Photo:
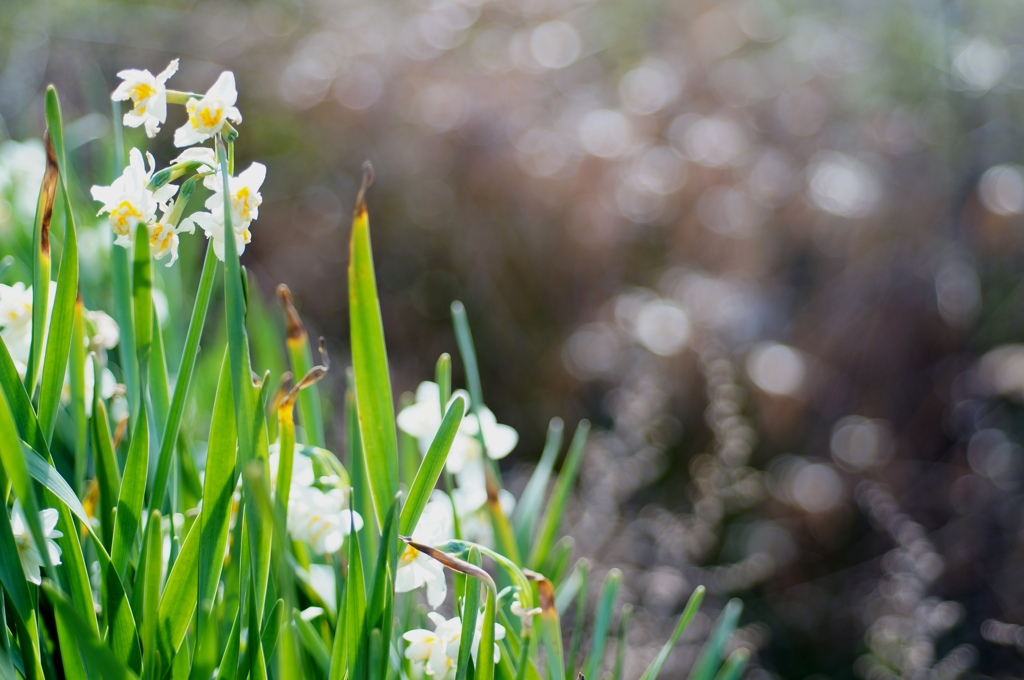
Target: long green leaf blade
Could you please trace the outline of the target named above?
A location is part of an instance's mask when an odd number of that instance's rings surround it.
[[[642,676],[640,680],[655,680],[666,662],[672,650],[699,609],[705,594],[704,586],[698,586],[691,595],[670,638],[661,649],[658,655],[651,663]]]
[[[364,199],[372,174],[366,174],[355,207],[350,245],[349,278],[349,299],[352,355],[359,426],[373,503],[378,526],[383,526],[387,510],[398,484],[398,453],[393,402],[383,327],[373,265],[367,208]]]
[[[457,434],[466,410],[466,400],[457,396],[450,404],[442,422],[417,472],[409,492],[408,500],[403,508],[398,529],[402,535],[410,535],[415,527],[443,470],[449,452]]]

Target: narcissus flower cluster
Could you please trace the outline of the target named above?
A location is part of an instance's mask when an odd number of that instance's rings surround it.
[[[125,70],[117,74],[122,81],[111,95],[114,101],[130,101],[134,107],[122,119],[128,127],[144,127],[148,137],[154,138],[168,118],[168,103],[183,103],[188,120],[174,133],[174,145],[185,149],[168,167],[158,171],[152,155],[133,147],[129,153],[129,164],[110,186],[92,186],[92,197],[102,205],[98,215],[107,215],[117,245],[131,248],[140,225],[146,226],[153,258],[159,260],[167,259],[167,267],[176,262],[181,235],[194,233],[197,225],[212,242],[215,255],[223,261],[228,218],[239,255],[251,240],[250,226],[257,217],[262,200],[260,190],[266,175],[266,166],[257,162],[236,176],[231,176],[230,153],[226,197],[224,180],[214,147],[195,146],[219,138],[231,142],[237,134],[232,125],[241,123],[243,117],[236,106],[237,92],[233,73],[225,70],[204,95],[172,91],[166,88],[166,81],[178,71],[178,60],[173,60],[164,71],[155,76],[147,70]],[[205,203],[206,210],[185,215],[187,205],[198,179],[210,193]],[[183,179],[181,185],[170,182]]]

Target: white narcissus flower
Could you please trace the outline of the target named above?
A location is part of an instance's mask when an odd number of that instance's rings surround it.
[[[409,643],[403,655],[409,660],[423,665],[426,675],[431,676],[436,680],[449,680],[455,676],[462,625],[459,617],[446,620],[443,616],[434,612],[427,613],[436,630],[414,629],[403,634],[403,638]]]
[[[435,382],[423,381],[417,388],[415,402],[401,410],[397,417],[397,426],[403,431],[417,439],[421,454],[425,455],[442,423],[443,417],[440,401],[440,390]],[[453,442],[446,461],[446,467],[450,473],[459,473],[467,461],[481,459],[481,450],[479,441],[465,430],[467,420],[465,418]],[[469,395],[461,389],[452,394],[452,400],[459,395],[466,400],[468,410]]]
[[[233,72],[226,71],[222,73],[214,84],[201,99],[190,98],[185,107],[189,117],[187,123],[175,131],[174,143],[176,147],[186,147],[209,139],[221,131],[227,121],[240,123],[242,119],[240,112],[235,106],[237,94]]]
[[[435,609],[444,602],[447,592],[447,584],[443,566],[437,561],[422,553],[411,545],[407,545],[400,557],[395,579],[395,592],[407,592],[426,586],[428,603]],[[428,502],[413,532],[412,539],[418,543],[431,546],[449,540],[453,537],[451,503],[443,494],[439,493]]]
[[[19,501],[15,500],[11,517],[11,526],[21,563],[27,580],[32,583],[37,585],[41,584],[41,576],[40,569],[46,564],[29,530],[27,520]],[[48,508],[39,512],[39,516],[45,541],[45,546],[51,563],[56,565],[61,563],[61,549],[53,539],[59,538],[63,536],[62,532],[54,530],[59,518],[57,509]]]
[[[414,629],[403,634],[403,638],[409,643],[404,653],[406,658],[423,666],[425,674],[437,680],[450,680],[456,676],[459,651],[461,645],[462,625],[460,617],[446,619],[435,612],[431,612],[427,614],[436,630]],[[482,636],[483,614],[479,613],[470,652],[475,664],[477,660],[480,642]],[[503,626],[495,624],[494,660],[496,664],[500,661],[500,649],[496,641],[504,639],[506,632]]]
[[[453,443],[446,462],[446,467],[452,474],[459,474],[464,468],[484,460],[478,436],[481,431],[487,448],[487,456],[495,460],[503,458],[513,450],[518,441],[518,433],[509,426],[498,423],[494,414],[487,407],[479,407],[479,418],[468,410]],[[417,438],[421,454],[425,455],[443,420],[440,404],[440,392],[437,383],[425,381],[418,386],[414,403],[402,409],[397,416],[397,426],[403,431]],[[462,396],[469,403],[469,395],[459,389],[451,397]]]
[[[155,162],[151,154],[147,152],[148,170],[139,149],[133,148],[129,154],[129,164],[118,178],[109,186],[93,186],[91,192],[94,199],[104,204],[97,215],[109,213],[109,222],[117,237],[115,243],[127,248],[132,246],[136,229],[139,224],[148,224],[155,220],[157,208],[172,198],[177,190],[177,185],[167,184],[153,191],[149,190],[147,186],[155,169]]]
[[[170,163],[171,166],[189,162],[199,162],[215,170],[218,166],[214,149],[207,147],[192,147],[184,150],[174,159]]]
[[[228,184],[232,227],[239,256],[244,252],[245,245],[251,241],[250,225],[252,221],[258,218],[259,207],[262,203],[262,197],[259,191],[266,176],[266,166],[255,161],[250,167],[235,177],[228,178]],[[204,179],[204,185],[214,192],[206,201],[205,206],[209,212],[196,213],[183,220],[183,224],[190,221],[204,230],[208,238],[213,240],[215,253],[219,260],[224,260],[225,218],[225,202],[222,176],[218,171]]]
[[[290,488],[294,490],[298,489],[302,491],[307,487],[312,487],[316,480],[312,458],[302,453],[304,447],[299,444],[295,444],[293,456],[291,481]],[[268,463],[270,471],[270,486],[272,493],[277,485],[277,479],[280,463],[280,448],[279,441],[269,445]]]
[[[87,311],[85,313],[85,319],[89,330],[87,343],[90,352],[111,349],[119,343],[119,327],[112,317],[101,311]]]
[[[160,260],[169,255],[171,256],[165,266],[170,267],[178,259],[179,233],[194,233],[193,223],[183,221],[178,227],[171,222],[173,211],[173,204],[161,206],[162,214],[161,219],[150,222],[147,227],[149,234],[151,251],[154,259]]]
[[[359,513],[347,509],[347,500],[345,492],[338,488],[325,493],[314,487],[307,487],[299,494],[292,494],[289,499],[287,526],[289,533],[297,540],[307,543],[315,554],[319,555],[337,552],[341,547],[345,538],[352,530],[359,531],[363,525],[363,521]]]
[[[478,408],[479,422],[477,415],[473,414],[468,415],[460,429],[470,435],[475,436],[482,431],[482,436],[486,446],[488,457],[494,460],[503,459],[514,449],[518,442],[518,434],[515,429],[507,425],[499,424],[493,412],[486,407],[482,406]]]
[[[166,122],[167,108],[167,96],[165,83],[178,69],[178,59],[173,59],[166,69],[155,77],[147,70],[139,70],[131,69],[122,71],[117,74],[123,81],[115,90],[111,96],[112,100],[121,101],[131,99],[134,105],[133,109],[124,115],[123,122],[126,126],[133,127],[145,126],[147,137],[154,138],[162,123]]]
[[[28,355],[31,344],[31,333],[33,298],[32,286],[26,287],[24,283],[18,282],[12,285],[0,284],[0,334],[16,364],[23,364],[27,362]]]

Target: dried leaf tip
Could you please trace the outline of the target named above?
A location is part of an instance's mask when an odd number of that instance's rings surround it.
[[[364,217],[367,211],[365,201],[365,196],[366,192],[373,184],[375,177],[375,172],[371,162],[367,159],[362,166],[363,175],[362,180],[356,201],[354,213],[357,218]]]
[[[308,335],[294,305],[292,295],[290,289],[286,284],[280,284],[277,289],[278,296],[281,304],[285,311],[287,326],[287,340],[299,340],[303,339]]]
[[[47,161],[40,193],[41,223],[40,245],[41,253],[48,258],[50,254],[50,241],[49,234],[59,174],[59,167],[49,130],[44,135]]]

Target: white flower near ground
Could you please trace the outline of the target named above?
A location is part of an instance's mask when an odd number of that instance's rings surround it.
[[[462,625],[460,617],[446,619],[435,612],[429,612],[428,616],[435,627],[433,631],[422,629],[414,629],[403,634],[403,638],[409,643],[404,653],[406,658],[423,666],[426,675],[431,676],[436,680],[450,680],[456,676],[459,651],[461,645]],[[476,619],[476,629],[472,640],[471,655],[475,663],[478,657],[480,641],[482,636],[483,616],[481,612]],[[505,638],[506,632],[503,626],[495,624],[494,660],[496,664],[500,661],[500,648],[496,642]]]
[[[176,147],[186,147],[209,139],[221,131],[227,121],[240,123],[242,119],[240,112],[235,106],[237,94],[233,72],[225,71],[201,99],[192,98],[185,104],[188,115],[188,122],[175,131],[174,142]]]
[[[395,592],[408,592],[426,586],[428,603],[435,609],[444,602],[447,592],[447,585],[443,565],[423,553],[408,544],[400,557],[395,579]],[[439,494],[427,503],[411,538],[418,543],[431,546],[449,540],[453,537],[451,503],[443,494]]]
[[[302,488],[301,494],[290,495],[288,512],[287,527],[290,534],[297,540],[307,543],[315,554],[321,555],[337,552],[351,531],[360,531],[364,522],[358,512],[347,509],[347,496],[342,489],[333,489],[325,493],[314,487]]]
[[[262,197],[259,191],[266,176],[266,168],[263,164],[256,162],[236,177],[228,178],[228,185],[232,227],[239,256],[244,252],[245,245],[251,241],[250,225],[252,221],[258,218]],[[206,201],[205,206],[209,212],[196,213],[183,220],[183,224],[190,221],[201,228],[209,239],[213,240],[215,254],[220,260],[224,260],[225,218],[225,201],[222,176],[216,172],[204,179],[204,185],[214,192]]]
[[[304,447],[296,443],[293,455],[291,483],[290,489],[303,491],[308,487],[312,487],[316,480],[312,459],[301,452]],[[276,442],[269,446],[268,464],[270,471],[270,485],[272,493],[277,485],[277,480],[280,464],[280,444]]]
[[[112,94],[111,99],[117,101],[131,100],[134,105],[133,110],[124,114],[123,123],[127,126],[135,128],[144,125],[147,136],[151,138],[155,137],[162,123],[166,122],[167,108],[167,95],[165,83],[178,69],[178,59],[173,59],[166,69],[155,77],[147,70],[128,69],[117,74],[122,81]]]
[[[518,432],[510,426],[498,423],[496,417],[492,411],[486,407],[482,406],[478,409],[479,417],[479,422],[476,415],[471,414],[465,419],[462,430],[475,437],[480,430],[486,446],[488,457],[494,460],[503,459],[514,449],[518,442]]]
[[[45,564],[42,555],[30,533],[27,520],[19,501],[15,500],[11,517],[11,526],[21,563],[27,580],[36,585],[41,585],[41,569]],[[62,532],[55,530],[59,517],[58,511],[52,508],[48,508],[39,512],[39,516],[45,541],[45,546],[51,563],[56,565],[61,563],[61,549],[54,540],[63,536]]]
[[[85,319],[89,330],[88,337],[88,345],[89,351],[97,351],[111,349],[119,343],[119,327],[112,317],[102,311],[87,311],[85,313]]]
[[[91,188],[93,199],[104,204],[97,215],[109,214],[108,219],[111,227],[117,236],[115,243],[127,248],[133,245],[136,228],[140,224],[148,224],[155,220],[157,208],[171,199],[177,191],[177,185],[167,184],[152,192],[147,186],[155,170],[155,160],[147,151],[148,169],[141,153],[136,147],[129,152],[129,164],[120,176],[109,186],[96,185]]]
[[[455,677],[462,629],[461,619],[457,617],[446,620],[442,615],[430,611],[427,615],[433,624],[435,629],[431,631],[423,629],[410,630],[403,634],[403,638],[409,643],[404,652],[405,657],[411,661],[423,665],[426,675],[431,676],[436,680],[449,680]]]
[[[20,282],[10,285],[0,284],[0,334],[20,373],[24,373],[31,344],[31,333],[33,298],[32,287]]]
[[[479,410],[479,422],[476,415],[470,413],[464,418],[450,450],[446,464],[447,470],[457,475],[463,468],[476,462],[482,461],[482,449],[478,438],[481,428],[488,455],[493,460],[504,458],[514,449],[518,441],[518,433],[509,426],[498,423],[494,413],[482,406]],[[425,381],[418,386],[414,403],[402,409],[398,414],[397,421],[399,429],[417,438],[421,454],[426,453],[441,424],[443,417],[440,404],[440,390],[436,383]],[[463,391],[456,391],[452,397],[461,396],[469,403],[469,396]]]
[[[423,381],[416,390],[416,399],[414,403],[402,409],[397,416],[397,426],[404,432],[416,438],[421,454],[425,455],[443,420],[443,415],[440,400],[440,389],[435,382]],[[461,470],[466,461],[480,457],[480,446],[477,440],[463,431],[465,419],[450,448],[446,463],[447,468],[452,474]],[[469,395],[460,390],[455,392],[451,397],[462,396],[469,404]]]

